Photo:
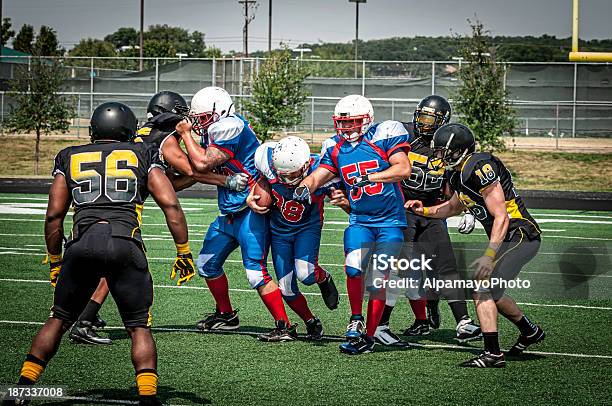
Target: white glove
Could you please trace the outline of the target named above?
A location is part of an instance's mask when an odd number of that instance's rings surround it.
[[[474,230],[475,226],[475,217],[470,213],[465,213],[463,217],[461,219],[457,227],[459,233],[464,234],[468,234],[472,232]]]
[[[225,187],[231,190],[241,192],[245,190],[248,184],[249,176],[243,173],[239,173],[227,176],[225,183]]]

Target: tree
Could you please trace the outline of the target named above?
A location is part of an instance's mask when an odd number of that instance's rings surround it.
[[[19,31],[15,38],[13,42],[13,49],[29,54],[34,54],[34,29],[32,25],[24,24]]]
[[[113,33],[105,36],[104,41],[112,43],[115,49],[119,49],[124,46],[135,46],[139,44],[139,33],[134,28],[130,27],[122,27]]]
[[[34,46],[35,52],[34,53],[39,56],[62,56],[63,50],[59,46],[59,44],[55,30],[53,28],[43,25],[40,29],[39,33],[36,39],[35,48]]]
[[[459,113],[464,116],[462,121],[471,128],[481,149],[490,151],[504,149],[503,134],[512,134],[515,124],[515,118],[513,109],[507,102],[508,93],[504,88],[504,65],[497,63],[495,49],[489,46],[486,35],[487,31],[479,20],[474,22],[468,20],[472,29],[472,36],[467,38],[460,38],[460,54],[466,61],[458,72],[459,77],[462,82],[455,95],[455,105]]]
[[[74,117],[74,110],[62,98],[59,93],[66,74],[57,61],[39,58],[33,58],[29,69],[25,66],[17,69],[15,78],[10,83],[10,90],[9,95],[14,99],[16,106],[10,105],[11,114],[6,123],[6,127],[10,131],[21,133],[28,133],[33,131],[36,133],[35,160],[36,175],[39,174],[40,140],[41,134],[47,134],[58,131],[64,132],[68,131],[71,117]]]
[[[291,60],[291,52],[287,49],[274,52],[261,66],[258,74],[253,82],[252,98],[244,102],[244,107],[247,111],[255,132],[261,140],[265,141],[270,138],[269,131],[285,129],[301,122],[304,105],[307,96],[304,81],[308,74],[308,70],[297,60]]]
[[[73,49],[69,51],[69,56],[76,56],[105,57],[113,57],[117,56],[114,45],[110,42],[103,40],[87,38],[88,39],[82,39]]]
[[[1,31],[0,38],[1,42],[0,46],[3,47],[7,44],[8,40],[14,36],[15,35],[15,31],[11,29],[12,27],[11,19],[9,18],[4,18],[2,21],[1,28],[0,26]]]

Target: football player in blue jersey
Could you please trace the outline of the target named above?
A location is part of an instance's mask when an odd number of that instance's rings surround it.
[[[340,177],[346,189],[350,206],[349,226],[344,233],[345,266],[347,277],[347,288],[352,314],[345,335],[348,341],[340,345],[340,351],[351,354],[358,354],[372,351],[374,344],[373,338],[385,304],[384,289],[374,293],[368,302],[367,325],[364,332],[364,319],[362,314],[363,288],[362,273],[371,253],[365,246],[373,244],[400,244],[404,241],[402,231],[407,225],[403,207],[402,193],[399,182],[410,177],[411,167],[406,153],[410,150],[408,134],[401,122],[393,121],[373,122],[373,107],[368,99],[359,95],[350,95],[341,99],[336,105],[333,118],[336,135],[326,140],[323,144],[321,161],[318,168],[305,178],[295,192],[295,199],[311,201],[313,192],[336,176]]]
[[[246,120],[235,112],[233,101],[224,89],[215,86],[203,88],[196,93],[191,102],[190,114],[193,121],[185,120],[177,125],[177,129],[183,140],[194,169],[198,173],[205,173],[214,170],[224,175],[243,173],[249,177],[249,186],[243,191],[236,191],[218,186],[218,203],[220,214],[210,226],[206,234],[197,262],[200,276],[204,277],[216,303],[216,310],[197,323],[197,328],[204,331],[234,330],[239,327],[237,312],[232,306],[229,295],[228,281],[223,269],[223,264],[231,252],[240,247],[244,266],[250,286],[257,290],[264,303],[274,318],[276,326],[266,341],[290,341],[297,336],[295,326],[291,326],[285,310],[280,290],[269,274],[266,265],[269,246],[269,219],[264,215],[256,213],[247,206],[246,200],[259,175],[255,166],[255,151],[261,145]],[[192,127],[201,138],[199,146],[191,134]]]
[[[331,275],[318,265],[318,258],[323,222],[325,196],[330,194],[334,186],[339,187],[339,182],[337,178],[314,192],[310,203],[297,201],[293,197],[295,189],[304,177],[311,173],[318,167],[320,160],[318,155],[311,155],[309,146],[303,139],[295,136],[288,136],[277,142],[268,142],[258,147],[255,156],[255,166],[270,185],[273,198],[273,203],[270,214],[271,250],[274,267],[282,295],[289,307],[305,322],[308,338],[317,340],[323,337],[323,328],[321,322],[311,311],[304,296],[299,290],[297,280],[308,286],[317,283],[326,305],[331,311],[338,306],[338,293]],[[264,214],[268,209],[263,210],[252,197],[253,188],[248,203],[254,211]]]

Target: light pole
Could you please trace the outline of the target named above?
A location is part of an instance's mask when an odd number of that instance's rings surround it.
[[[367,0],[349,0],[350,3],[355,3],[356,10],[355,31],[355,54],[354,58],[356,62],[358,58],[358,39],[359,17],[359,4],[362,3],[366,3]]]
[[[271,49],[272,45],[271,46],[272,30],[272,0],[269,0],[269,12],[268,31],[268,53],[271,53]]]
[[[143,61],[144,41],[143,37],[144,23],[144,0],[141,0],[140,3],[140,45],[139,43],[140,49],[139,55],[140,57],[139,70],[143,72]]]

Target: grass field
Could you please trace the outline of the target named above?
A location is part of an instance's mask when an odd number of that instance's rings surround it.
[[[159,353],[160,397],[166,404],[410,404],[612,404],[612,269],[592,278],[591,291],[601,293],[593,299],[530,299],[524,308],[528,315],[543,326],[548,335],[546,340],[520,359],[510,360],[505,370],[465,370],[456,365],[480,349],[481,341],[469,346],[458,346],[454,341],[454,323],[447,305],[441,304],[443,320],[441,328],[424,339],[412,340],[418,345],[399,351],[389,351],[378,346],[376,352],[354,358],[338,352],[339,337],[344,331],[348,316],[348,299],[343,295],[338,309],[332,312],[325,308],[316,288],[304,288],[311,306],[324,323],[327,339],[318,344],[304,341],[268,345],[257,341],[253,334],[272,328],[271,319],[255,292],[249,289],[237,252],[231,255],[225,268],[230,281],[232,302],[240,309],[241,329],[234,334],[204,334],[195,332],[194,323],[215,306],[203,280],[196,278],[183,288],[176,288],[169,278],[170,265],[174,257],[174,247],[160,211],[152,202],[144,211],[144,235],[155,286],[154,331]],[[33,335],[48,315],[53,290],[47,282],[48,268],[40,264],[45,251],[42,230],[46,196],[0,194],[0,384],[14,382]],[[112,327],[107,332],[114,341],[111,347],[78,346],[66,339],[43,376],[41,385],[65,385],[74,399],[67,404],[130,404],[136,397],[133,371],[129,356],[129,340],[122,330],[114,302],[110,299],[101,311]],[[609,244],[612,240],[612,212],[591,212],[532,210],[544,230],[544,241],[539,255],[524,270],[520,277],[554,279],[559,274],[540,272],[561,243],[579,243],[583,246]],[[344,294],[342,236],[346,216],[338,210],[327,210],[319,261],[334,275],[340,290]],[[204,232],[217,213],[215,201],[202,199],[182,199],[188,219],[192,249],[197,253]],[[401,301],[391,321],[392,329],[402,330],[412,322],[409,306]],[[503,319],[501,326],[501,347],[508,348],[517,337],[515,327]],[[451,226],[453,241],[485,241],[484,231],[478,229],[468,236],[458,235]],[[519,294],[518,302],[528,301]]]

